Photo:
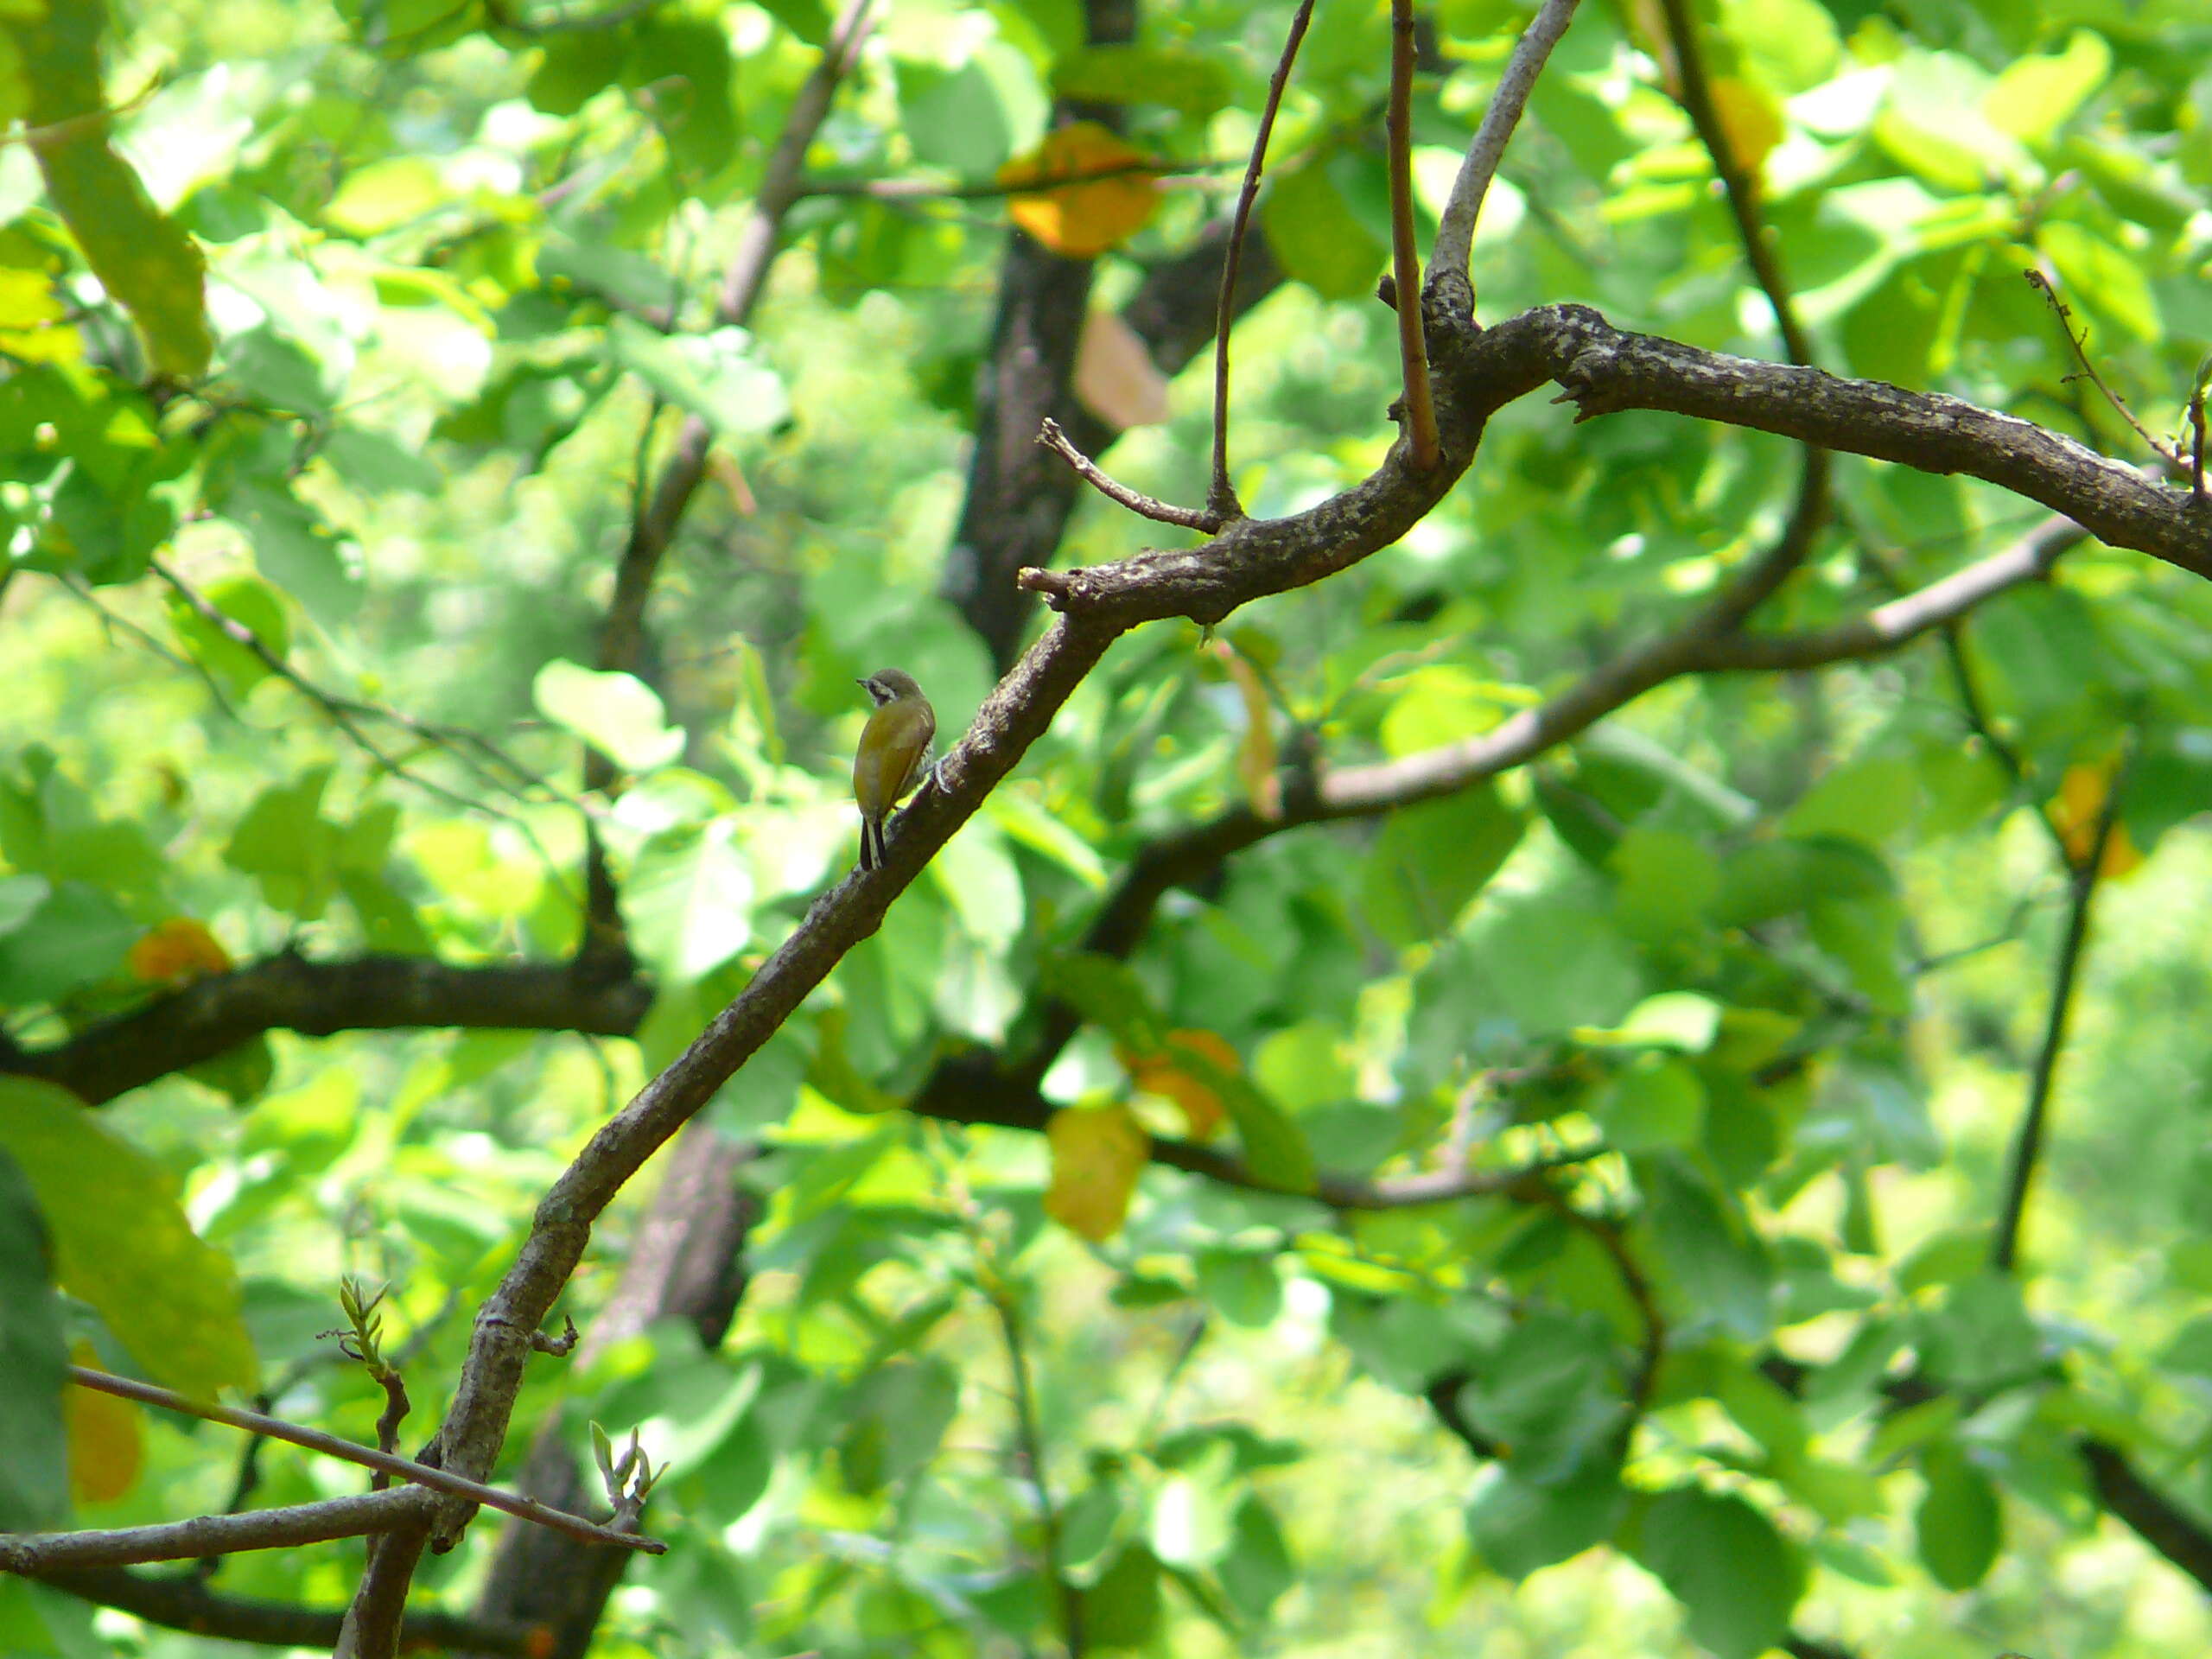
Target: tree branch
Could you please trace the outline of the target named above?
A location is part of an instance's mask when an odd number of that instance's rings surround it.
[[[344,1610],[310,1608],[289,1603],[217,1592],[194,1573],[140,1574],[119,1567],[58,1569],[35,1574],[41,1581],[93,1605],[118,1609],[147,1623],[215,1640],[290,1648],[331,1648],[338,1638]],[[451,1649],[478,1654],[536,1659],[539,1632],[528,1626],[497,1624],[448,1612],[410,1612],[401,1625],[400,1643],[404,1651]]]
[[[319,963],[288,951],[194,983],[85,1029],[54,1048],[10,1052],[0,1046],[0,1072],[46,1078],[94,1105],[206,1060],[272,1028],[323,1037],[343,1030],[435,1028],[566,1030],[598,1035],[625,1036],[633,1033],[652,1001],[652,983],[632,974],[601,977],[564,963],[456,966],[429,958],[375,955]]]
[[[1660,0],[1675,58],[1676,96],[1713,162],[1756,282],[1769,300],[1786,353],[1793,363],[1809,365],[1814,360],[1810,342],[1797,318],[1789,286],[1782,275],[1773,241],[1758,211],[1758,181],[1739,162],[1713,101],[1692,16],[1685,0]]]
[[[190,1398],[169,1389],[114,1374],[72,1364],[66,1368],[69,1379],[81,1387],[243,1430],[366,1467],[448,1495],[488,1505],[512,1516],[599,1544],[658,1554],[666,1552],[664,1542],[599,1525],[430,1465],[260,1413]]]
[[[1514,49],[1455,180],[1433,243],[1428,286],[1433,291],[1452,285],[1466,287],[1470,304],[1462,314],[1471,318],[1472,288],[1470,275],[1471,245],[1482,204],[1535,85],[1551,53],[1571,22],[1579,0],[1545,0]]]
[[[428,1492],[410,1486],[287,1507],[125,1529],[49,1534],[0,1534],[0,1570],[38,1578],[56,1571],[128,1565],[301,1545],[387,1532],[428,1514]]]
[[[2072,859],[2069,912],[2056,964],[2045,1027],[2031,1073],[2029,1091],[2012,1154],[2006,1185],[1992,1249],[1991,1264],[1999,1273],[2014,1271],[2028,1193],[2040,1155],[2056,1067],[2064,1046],[2079,970],[2088,942],[2092,905],[2124,797],[2125,757],[2108,781],[2087,855]]]

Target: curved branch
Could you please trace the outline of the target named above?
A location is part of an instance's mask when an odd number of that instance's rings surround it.
[[[86,1029],[52,1049],[0,1052],[0,1073],[41,1077],[67,1088],[89,1103],[100,1104],[163,1076],[208,1060],[272,1028],[323,1037],[344,1030],[445,1027],[570,1031],[597,1035],[632,1035],[652,1002],[652,985],[633,973],[598,976],[564,963],[459,966],[429,958],[379,955],[318,963],[289,951],[206,979]]]
[[[1445,465],[1428,475],[1410,467],[1402,438],[1375,475],[1315,508],[1281,519],[1238,521],[1204,547],[1147,552],[1114,563],[1063,571],[1026,570],[1020,580],[1058,607],[1123,626],[1176,615],[1211,626],[1249,601],[1319,581],[1393,543],[1426,514],[1471,461],[1489,414],[1553,379],[1584,419],[1635,408],[1677,413],[1910,466],[1923,472],[1976,476],[2063,513],[2110,545],[2146,552],[2197,575],[2212,576],[2212,506],[2046,429],[1954,398],[1720,353],[1617,329],[1592,308],[1565,304],[1535,308],[1483,331],[1459,324],[1435,340]]]

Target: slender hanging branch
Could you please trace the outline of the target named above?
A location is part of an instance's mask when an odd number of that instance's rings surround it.
[[[1411,91],[1415,51],[1413,0],[1392,0],[1391,76],[1386,123],[1395,302],[1401,358],[1404,419],[1414,467],[1422,473],[1435,467],[1440,450],[1424,334],[1419,257],[1415,237],[1411,170]]]
[[[2129,760],[2125,752],[2110,777],[2088,849],[2076,858],[2069,854],[2071,893],[2067,924],[2058,954],[2044,1032],[2033,1066],[2027,1100],[2013,1147],[2007,1183],[1991,1256],[1991,1267],[2004,1274],[2015,1271],[2027,1195],[2043,1147],[2056,1066],[2063,1050],[2080,966],[2087,945],[2092,905],[2120,810]]]
[[[1687,0],[1660,0],[1675,58],[1675,94],[1713,162],[1756,282],[1767,297],[1786,352],[1794,363],[1810,365],[1814,360],[1810,341],[1797,317],[1789,286],[1782,274],[1771,239],[1758,214],[1757,180],[1739,162],[1715,105]]]
[[[1227,441],[1229,413],[1229,343],[1242,251],[1260,184],[1265,154],[1294,59],[1311,20],[1314,0],[1302,0],[1294,17],[1262,111],[1247,168],[1235,209],[1224,264],[1215,329],[1214,398],[1214,432],[1208,511],[1224,521],[1243,514],[1228,476]]]

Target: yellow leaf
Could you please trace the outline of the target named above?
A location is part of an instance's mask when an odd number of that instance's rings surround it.
[[[79,1503],[110,1503],[125,1495],[134,1484],[143,1464],[143,1425],[141,1409],[133,1402],[72,1383],[65,1389],[64,1404],[68,1467],[73,1494]],[[80,1341],[73,1346],[72,1363],[88,1369],[102,1369],[91,1344]]]
[[[1281,817],[1281,788],[1277,774],[1278,753],[1272,725],[1273,715],[1265,687],[1253,664],[1224,641],[1216,641],[1213,648],[1241,696],[1247,725],[1237,751],[1236,767],[1255,813],[1271,822]]]
[[[191,918],[179,917],[162,921],[131,945],[127,960],[130,971],[139,981],[152,983],[187,982],[232,969],[232,961],[203,923]]]
[[[1145,155],[1097,122],[1079,122],[1054,130],[1033,151],[1007,162],[1000,170],[997,181],[1017,191],[1009,200],[1009,215],[1018,226],[1049,250],[1069,258],[1091,258],[1121,243],[1148,222],[1159,202],[1154,175]]]
[[[1127,1106],[1118,1103],[1103,1107],[1066,1109],[1056,1112],[1046,1127],[1053,1175],[1043,1205],[1047,1214],[1084,1238],[1101,1243],[1122,1229],[1139,1175],[1149,1157],[1149,1139]]]
[[[1712,101],[1733,160],[1755,183],[1767,155],[1776,147],[1785,132],[1782,116],[1772,98],[1762,89],[1739,79],[1725,77],[1714,79],[1710,89]]]
[[[2064,774],[2057,797],[2045,808],[2049,820],[2059,836],[2069,863],[2078,870],[2090,855],[2115,768],[2114,763],[2075,765]],[[2107,838],[2099,874],[2103,880],[2123,878],[2143,863],[2143,855],[2133,844],[2124,823],[2115,823]]]
[[[1182,1110],[1193,1140],[1205,1141],[1219,1131],[1226,1117],[1226,1107],[1215,1089],[1180,1061],[1181,1056],[1189,1056],[1221,1072],[1234,1075],[1243,1071],[1242,1059],[1232,1045],[1215,1033],[1202,1029],[1179,1029],[1166,1033],[1160,1050],[1146,1055],[1122,1049],[1119,1056],[1136,1090],[1168,1099]]]

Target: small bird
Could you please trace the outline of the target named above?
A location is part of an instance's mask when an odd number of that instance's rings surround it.
[[[936,726],[933,709],[913,678],[903,671],[889,667],[858,682],[876,705],[861,737],[854,767],[854,792],[862,819],[860,868],[868,872],[883,863],[885,824],[896,804],[918,785],[929,766]]]

